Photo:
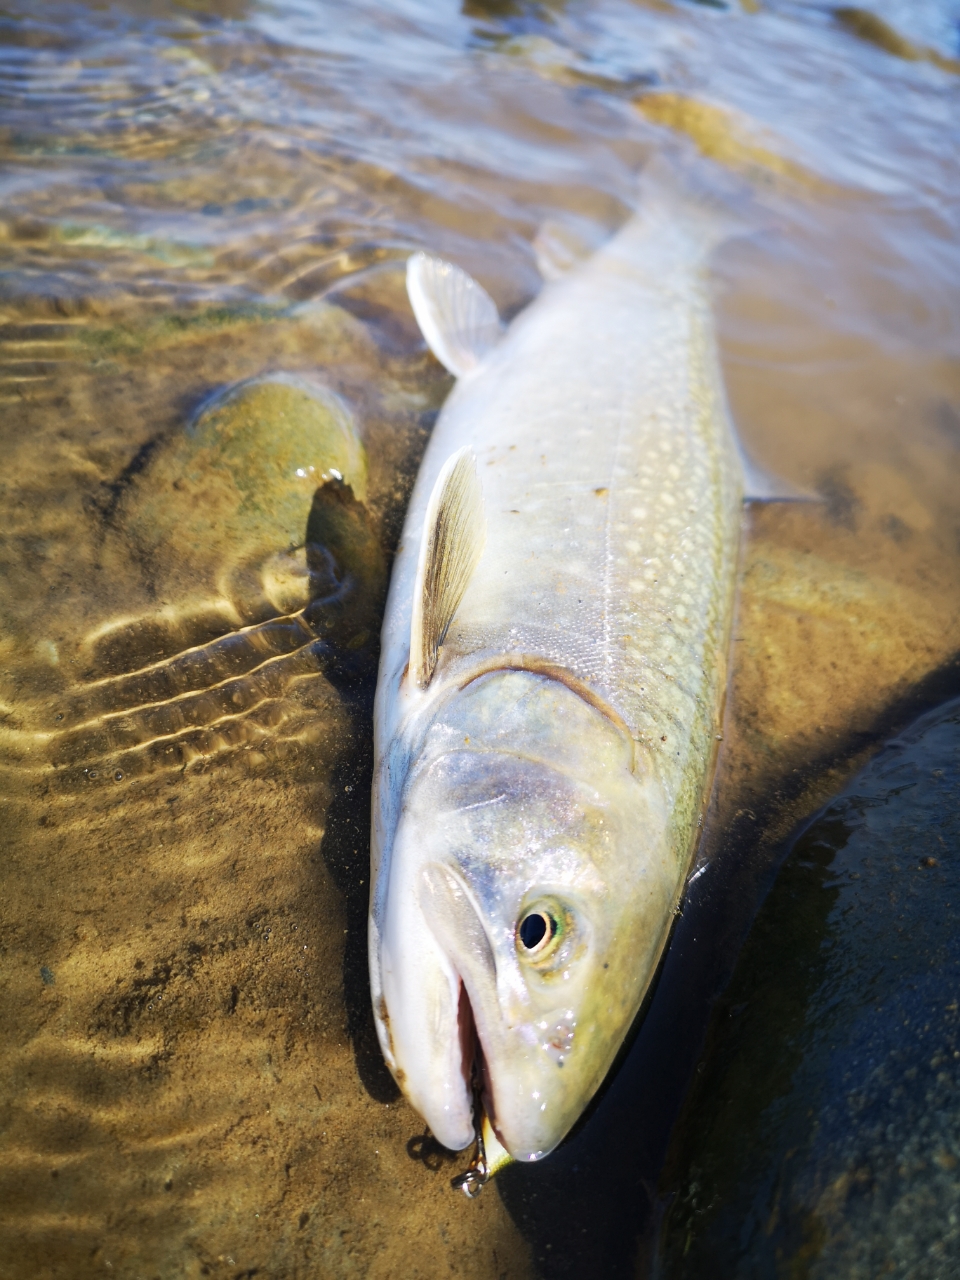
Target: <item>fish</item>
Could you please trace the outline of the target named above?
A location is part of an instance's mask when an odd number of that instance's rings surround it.
[[[412,494],[388,592],[375,706],[369,957],[374,1018],[384,1058],[404,1094],[445,1148],[464,1150],[483,1124],[515,1161],[538,1161],[561,1143],[607,1076],[651,986],[675,919],[709,793],[721,730],[744,501],[798,496],[746,458],[731,424],[715,341],[707,266],[713,248],[753,224],[729,191],[713,192],[702,174],[654,160],[642,174],[639,210],[604,246],[545,287],[506,327],[484,288],[457,266],[421,251],[407,260],[407,294],[428,347],[456,379],[432,433]]]

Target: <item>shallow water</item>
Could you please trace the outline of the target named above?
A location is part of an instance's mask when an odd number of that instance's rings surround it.
[[[2,1198],[0,1273],[11,1276],[646,1275],[662,1235],[661,1167],[711,1013],[791,832],[915,714],[956,694],[960,567],[960,334],[958,6],[951,1],[876,4],[882,22],[815,4],[547,3],[125,3],[9,4],[0,12],[2,539],[0,543],[0,788],[4,828]],[[681,140],[752,183],[769,211],[751,237],[729,243],[715,258],[721,350],[732,408],[745,442],[762,464],[826,496],[822,505],[751,512],[723,753],[700,865],[648,1014],[618,1074],[573,1138],[541,1167],[509,1170],[473,1205],[448,1190],[463,1161],[433,1148],[381,1065],[366,1001],[365,913],[371,698],[383,577],[424,442],[451,382],[422,347],[402,292],[402,259],[419,246],[453,257],[482,281],[509,316],[538,291],[537,232],[586,249],[629,215],[643,160]],[[221,389],[275,370],[321,382],[338,395],[367,448],[365,503],[333,509],[303,488],[301,560],[268,505],[252,510],[240,471],[209,457],[181,489],[171,460],[195,457],[189,424]],[[227,504],[229,536],[204,539],[193,521],[203,502]],[[337,594],[309,546],[336,547],[353,587]]]

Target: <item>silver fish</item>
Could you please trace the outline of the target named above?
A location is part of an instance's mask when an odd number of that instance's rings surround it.
[[[385,1059],[405,1094],[447,1148],[462,1149],[475,1137],[470,1071],[480,1063],[483,1107],[499,1141],[516,1160],[538,1160],[560,1143],[603,1081],[643,1000],[664,949],[692,857],[711,779],[724,697],[743,498],[788,496],[746,463],[730,425],[717,357],[705,268],[710,249],[735,229],[732,215],[662,173],[644,182],[639,213],[588,261],[545,289],[504,333],[492,299],[458,267],[420,253],[408,261],[408,292],[426,341],[458,380],[436,424],[410,504],[387,604],[375,718],[370,967],[376,1023]]]

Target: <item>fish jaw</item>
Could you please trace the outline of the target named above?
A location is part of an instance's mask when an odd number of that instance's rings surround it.
[[[391,875],[390,896],[379,936],[376,958],[370,957],[378,969],[380,995],[373,1008],[383,1055],[404,1094],[424,1119],[439,1142],[453,1151],[468,1147],[475,1137],[471,1083],[474,1053],[471,1028],[466,1018],[461,1019],[461,979],[425,919],[417,890],[417,875]],[[395,866],[404,871],[407,863],[399,858]]]
[[[650,771],[638,778],[632,770],[632,745],[594,709],[560,684],[524,674],[500,673],[479,681],[435,719],[406,785],[392,847],[378,934],[381,1001],[378,1020],[386,1057],[405,1093],[443,1144],[457,1149],[472,1141],[471,1075],[476,1052],[486,1109],[499,1139],[515,1159],[536,1160],[553,1149],[571,1128],[610,1068],[655,969],[678,890],[677,869],[667,847],[664,803]],[[557,925],[545,950],[529,955],[517,931],[522,920],[539,912]],[[582,750],[586,779],[554,766],[562,753],[559,740],[551,746],[547,723],[562,735],[569,770]],[[551,765],[527,754],[534,742],[551,756]],[[511,730],[522,706],[525,737]],[[481,749],[448,749],[467,739]]]

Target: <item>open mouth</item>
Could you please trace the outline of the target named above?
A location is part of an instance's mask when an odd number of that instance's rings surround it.
[[[486,1059],[467,987],[461,978],[457,1015],[462,1077],[471,1108],[474,1125],[478,1138],[482,1128],[486,1130],[489,1142],[491,1129],[495,1134],[494,1115],[491,1083],[488,1075]]]
[[[472,1110],[475,1125],[479,1126],[484,1112],[493,1124],[493,1093],[483,1041],[468,986],[454,957],[448,956],[459,979],[459,994],[457,1008],[457,1031],[460,1054],[460,1069],[467,1099]]]
[[[476,1095],[481,1079],[480,1072],[482,1068],[482,1052],[472,1007],[466,986],[461,979],[457,1015],[462,1074],[464,1083],[468,1096]]]
[[[496,991],[496,966],[493,951],[477,909],[460,877],[449,867],[433,864],[424,869],[424,881],[421,902],[429,925],[455,974],[459,984],[456,1014],[456,1029],[459,1063],[451,1065],[461,1078],[466,1109],[478,1120],[478,1107],[483,1104],[489,1115],[492,1099],[485,1057],[478,1021],[469,989],[483,991],[488,985]]]

